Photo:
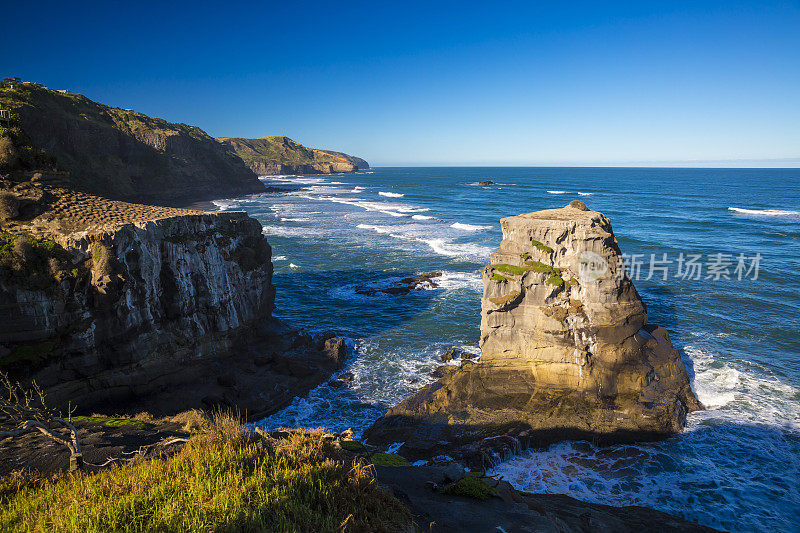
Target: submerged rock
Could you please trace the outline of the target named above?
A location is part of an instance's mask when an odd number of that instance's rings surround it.
[[[406,295],[415,290],[425,290],[438,288],[437,278],[441,277],[442,272],[430,272],[421,274],[416,276],[404,278],[386,287],[380,287],[360,286],[355,289],[355,293],[368,296],[375,296],[379,294],[400,295]]]
[[[603,442],[621,442],[661,438],[682,430],[687,412],[701,408],[690,387],[686,368],[664,329],[647,325],[646,308],[630,279],[625,275],[621,254],[607,217],[580,204],[502,219],[503,241],[483,271],[484,291],[482,302],[481,357],[478,364],[463,365],[394,407],[368,430],[366,436],[372,443],[405,442],[400,452],[413,459],[446,453],[487,465],[526,446],[540,446],[567,439],[590,439]]]
[[[480,186],[488,186],[493,185],[496,183],[490,180],[485,180],[487,181],[482,181],[477,184]]]

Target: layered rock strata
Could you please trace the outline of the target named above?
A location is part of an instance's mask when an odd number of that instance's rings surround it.
[[[662,438],[683,429],[687,413],[700,408],[679,353],[672,347],[666,330],[647,324],[646,308],[624,268],[622,256],[608,219],[577,201],[565,207],[502,219],[503,241],[483,273],[484,287],[481,328],[481,357],[479,363],[466,363],[393,408],[366,433],[376,443],[405,442],[400,452],[411,458],[448,453],[480,461],[527,446],[539,446],[566,439],[589,439],[608,443]]]
[[[344,358],[344,344],[292,330],[271,318],[274,298],[271,252],[259,222],[242,212],[213,213],[127,204],[64,190],[17,186],[5,194],[12,194],[33,213],[43,211],[30,220],[4,221],[1,235],[4,255],[0,270],[0,369],[21,379],[34,380],[46,390],[50,402],[55,406],[77,405],[81,410],[118,405],[127,410],[138,405],[157,412],[213,405],[236,406],[252,415],[284,406],[293,396],[326,379]]]

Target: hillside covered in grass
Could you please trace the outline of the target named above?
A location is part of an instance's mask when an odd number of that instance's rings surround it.
[[[256,139],[234,138],[218,138],[219,141],[244,161],[252,171],[259,175],[286,174],[305,174],[350,173],[365,168],[369,168],[368,163],[362,159],[342,153],[310,148],[304,146],[285,136],[279,135],[274,135]]]
[[[4,124],[0,136],[5,139],[3,149],[24,155],[1,171],[49,171],[55,169],[69,172],[68,185],[86,192],[115,199],[132,200],[155,203],[169,203],[264,191],[263,186],[241,160],[198,127],[169,122],[140,113],[95,102],[84,96],[50,90],[32,83],[0,88],[0,108],[13,112],[13,121]]]
[[[111,467],[96,473],[63,474],[54,478],[38,479],[19,474],[0,478],[0,530],[5,531],[243,531],[407,531],[411,524],[411,515],[400,502],[377,486],[372,469],[363,462],[343,452],[321,432],[293,432],[280,439],[268,438],[242,431],[234,418],[222,418],[199,432],[176,454]]]

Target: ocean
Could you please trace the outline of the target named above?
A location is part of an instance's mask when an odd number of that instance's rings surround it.
[[[441,353],[453,347],[478,352],[481,287],[480,271],[501,241],[500,218],[565,205],[576,198],[609,217],[651,321],[667,328],[689,367],[694,389],[706,410],[689,415],[686,431],[658,443],[599,447],[586,442],[566,442],[541,450],[528,450],[496,466],[493,472],[525,491],[566,494],[582,500],[614,505],[643,505],[729,531],[800,531],[800,169],[534,168],[377,168],[355,174],[315,176],[262,176],[265,185],[304,187],[290,194],[227,199],[214,202],[222,209],[243,209],[261,222],[272,248],[277,292],[275,316],[310,330],[333,330],[346,337],[353,354],[345,368],[355,376],[349,387],[335,388],[325,384],[259,424],[269,427],[290,426],[353,429],[358,435],[390,407],[432,380]],[[365,295],[355,292],[360,287],[384,287],[401,278],[432,271],[442,272],[439,288],[402,295]],[[479,187],[485,179],[496,184]]]

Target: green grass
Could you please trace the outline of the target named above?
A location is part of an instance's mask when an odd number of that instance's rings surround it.
[[[546,252],[548,253],[553,251],[553,249],[552,248],[537,240],[533,239],[531,239],[531,244],[537,249],[541,251]]]
[[[498,297],[488,298],[490,302],[497,306],[501,306],[513,300],[519,296],[521,292],[514,290],[509,293],[503,296]]]
[[[344,440],[340,442],[340,447],[344,450],[351,452],[358,453],[363,451],[367,448],[363,444],[357,441],[353,440]]]
[[[530,270],[530,268],[522,267],[514,265],[506,264],[491,265],[496,270],[509,274],[516,275],[521,275]]]
[[[488,499],[491,495],[496,494],[496,490],[489,485],[479,474],[474,473],[470,473],[458,481],[445,487],[443,490],[444,493],[468,497],[483,500]]]
[[[500,264],[492,265],[492,268],[498,271],[514,275],[522,275],[526,272],[530,271],[542,273],[552,273],[558,275],[562,274],[561,273],[560,269],[535,260],[525,260],[525,266],[519,266],[507,264]]]
[[[510,280],[506,277],[496,273],[492,275],[491,279],[492,281],[501,282],[506,282]]]
[[[565,283],[561,276],[557,274],[553,274],[545,281],[548,283],[557,286],[564,286]]]
[[[114,418],[91,416],[72,416],[69,421],[76,422],[80,422],[94,424],[98,424],[110,427],[134,427],[138,429],[146,429],[151,425],[147,423],[139,420],[120,418]]]
[[[95,474],[80,473],[49,480],[33,479],[20,475],[0,479],[0,531],[66,532],[107,531],[123,532],[246,531],[404,531],[410,524],[410,515],[403,505],[378,487],[368,466],[358,460],[348,459],[318,432],[292,434],[286,441],[267,440],[243,433],[235,421],[224,427],[218,425],[194,437],[176,455],[112,467]]]
[[[397,467],[407,467],[412,465],[404,458],[396,454],[380,453],[374,453],[369,457],[369,461],[376,466]]]

